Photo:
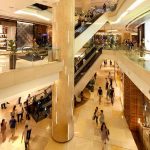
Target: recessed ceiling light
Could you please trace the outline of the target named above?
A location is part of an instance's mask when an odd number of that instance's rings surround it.
[[[47,21],[51,21],[50,20],[49,18],[39,14],[38,13],[30,12],[23,10],[18,10],[14,13],[16,14],[27,15],[34,16]]]

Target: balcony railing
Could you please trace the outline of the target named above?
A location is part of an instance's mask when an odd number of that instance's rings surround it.
[[[25,49],[17,50],[17,52],[16,53],[12,53],[8,50],[9,51],[1,51],[0,54],[0,73],[9,71],[10,70],[21,68],[32,67],[36,66],[41,65],[47,64],[56,61],[60,61],[59,49],[53,49],[49,48],[49,49],[40,48],[36,49],[29,48]]]
[[[119,51],[123,53],[125,55],[131,60],[133,61],[147,71],[150,71],[150,51],[145,50],[141,48],[134,46],[132,48],[126,45],[117,45],[115,46],[114,46],[110,48],[110,45],[108,48],[107,46],[103,49],[110,50],[114,50],[119,52]]]

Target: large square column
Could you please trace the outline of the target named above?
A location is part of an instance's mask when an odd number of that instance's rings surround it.
[[[73,138],[74,132],[73,114],[74,94],[74,24],[75,8],[75,4],[74,0],[61,0],[53,6],[53,16],[52,33],[53,49],[58,49],[59,51],[60,60],[64,63],[64,67],[62,72],[60,72],[59,77],[59,81],[56,82],[53,88],[52,109],[52,135],[53,139],[59,142],[64,142],[68,141]]]

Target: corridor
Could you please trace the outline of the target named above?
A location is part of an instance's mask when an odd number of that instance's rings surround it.
[[[99,108],[104,110],[105,120],[106,124],[109,129],[110,133],[110,141],[105,145],[104,150],[137,150],[137,148],[130,131],[128,127],[123,114],[123,110],[121,102],[121,97],[120,82],[116,76],[117,81],[112,83],[115,88],[115,98],[114,105],[107,101],[106,97],[106,93],[104,88],[105,86],[105,79],[110,71],[112,76],[114,75],[114,67],[107,67],[103,67],[97,71],[97,78],[94,91],[91,95],[90,99],[84,104],[79,107],[75,108],[74,112],[75,132],[74,138],[69,142],[63,144],[61,143],[56,143],[51,137],[51,119],[48,118],[40,122],[36,123],[32,119],[32,132],[30,144],[30,150],[87,150],[102,150],[103,148],[101,140],[100,131],[100,126],[95,123],[92,119],[95,107],[98,106]],[[24,121],[17,126],[16,138],[13,142],[9,140],[10,135],[9,126],[7,126],[8,133],[6,141],[4,143],[0,143],[0,149],[5,150],[24,150],[24,144],[21,140],[21,137],[24,126]],[[7,120],[7,124],[8,124],[10,112],[10,107],[6,110],[0,110],[0,120],[5,117]],[[103,93],[102,102],[99,106],[98,99],[98,95],[97,90],[100,85],[103,89]]]

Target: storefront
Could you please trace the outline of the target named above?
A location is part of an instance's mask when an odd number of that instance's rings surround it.
[[[30,47],[32,48],[34,44],[35,41],[36,43],[39,47],[44,47],[49,44],[51,45],[50,41],[49,40],[48,30],[48,26],[38,24],[30,23],[23,22],[17,21],[17,27],[16,36],[17,42],[16,42],[17,44],[17,48],[20,49],[27,47],[27,48]]]
[[[136,136],[139,136],[141,140],[140,142],[143,143],[144,146],[146,150],[150,150],[150,101],[138,88],[129,78],[125,73],[124,76],[124,114],[129,127],[132,133],[136,133]]]
[[[109,49],[110,48],[114,48],[119,45],[121,44],[121,35],[118,33],[111,33],[107,32],[109,33],[105,32],[97,32],[94,36],[94,40],[96,44],[99,44],[105,46],[105,48]]]
[[[17,39],[16,38],[16,21],[11,20],[13,21],[11,21],[2,19],[0,19],[0,50],[7,50],[8,48],[8,41],[12,39],[13,40]]]
[[[26,47],[33,47],[33,42],[37,41],[36,42],[40,47],[48,45],[52,45],[52,32],[51,32],[52,27],[50,26],[38,24],[30,22],[25,22],[21,21],[13,20],[8,19],[0,18],[0,50],[7,50],[9,49],[8,45],[8,41],[11,40],[17,41],[16,42],[16,46],[18,50],[23,48]]]
[[[144,98],[143,105],[141,106],[143,109],[143,122],[141,122],[141,118],[139,118],[139,126],[140,136],[142,141],[144,145],[147,150],[150,150],[150,103],[148,99],[144,96]]]

